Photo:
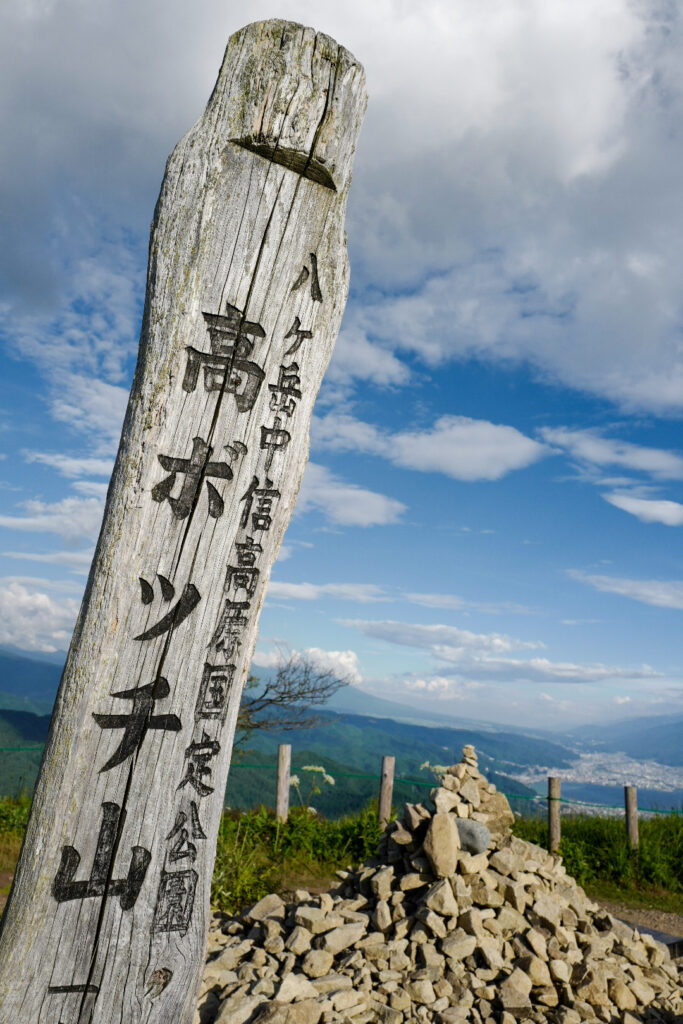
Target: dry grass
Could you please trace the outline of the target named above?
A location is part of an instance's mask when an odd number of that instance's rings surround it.
[[[18,859],[22,841],[22,836],[9,833],[0,833],[0,873],[6,873],[13,874]]]

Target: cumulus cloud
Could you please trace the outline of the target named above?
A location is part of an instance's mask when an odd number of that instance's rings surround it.
[[[630,514],[647,523],[659,523],[669,526],[683,526],[683,504],[669,500],[641,498],[635,495],[615,492],[603,495],[604,499],[612,505]]]
[[[354,685],[362,683],[362,678],[359,668],[359,660],[357,655],[353,650],[337,651],[330,651],[312,647],[305,649],[305,654],[322,669],[331,670]]]
[[[389,433],[347,415],[333,412],[313,423],[313,442],[320,447],[338,451],[357,451],[380,455],[396,465],[424,472],[439,472],[462,481],[495,480],[514,470],[526,467],[549,453],[550,449],[512,427],[464,417],[448,415],[439,418],[430,430]]]
[[[31,585],[15,580],[0,580],[0,644],[10,645],[22,650],[51,653],[67,649],[80,604],[78,600],[68,597],[55,598]]]
[[[683,109],[680,20],[672,7],[608,0],[598,8],[589,0],[524,5],[506,0],[494,7],[457,0],[426,0],[413,10],[401,0],[338,5],[292,0],[287,15],[330,32],[355,51],[366,67],[372,100],[360,144],[348,222],[356,291],[330,372],[400,387],[412,377],[405,356],[431,366],[462,358],[529,362],[539,374],[641,408],[671,412],[683,407],[683,358],[679,343],[681,319],[677,273],[683,246],[669,212],[680,205],[682,140],[675,128]],[[234,0],[191,9],[176,0],[101,2],[86,21],[76,0],[56,4],[4,5],[1,14],[0,113],[7,154],[0,175],[4,197],[2,267],[10,303],[54,308],[74,271],[63,259],[64,250],[93,253],[104,226],[116,223],[134,237],[142,283],[143,238],[167,153],[197,117],[208,97],[225,41],[244,21],[244,8]],[[250,19],[278,14],[271,0],[253,0]]]
[[[353,650],[337,651],[312,647],[306,649],[302,652],[305,657],[323,671],[332,671],[352,685],[358,685],[363,681],[359,669],[359,660],[357,655]],[[267,652],[257,649],[252,660],[253,664],[261,668],[277,668],[290,656],[295,659],[302,656],[300,652],[293,651],[285,653],[278,649]]]
[[[310,462],[306,469],[296,508],[298,514],[312,508],[320,510],[331,523],[346,526],[370,526],[391,524],[398,522],[406,507],[401,502],[344,480],[323,466]]]
[[[587,584],[600,591],[620,595],[650,605],[681,610],[683,606],[683,581],[640,580],[585,573],[580,570],[568,570],[568,575],[577,580]]]

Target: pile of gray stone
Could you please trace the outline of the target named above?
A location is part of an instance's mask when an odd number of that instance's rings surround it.
[[[334,890],[317,896],[298,890],[289,902],[270,894],[238,917],[214,919],[196,1024],[348,1024],[420,1022],[492,1024],[610,1022],[681,1022],[683,991],[680,965],[670,959],[668,947],[616,920],[592,903],[566,872],[560,859],[511,835],[512,814],[506,799],[479,772],[474,747],[466,746],[460,763],[449,769],[429,795],[434,809],[407,803],[402,818],[387,827],[376,856],[357,869],[340,871]]]

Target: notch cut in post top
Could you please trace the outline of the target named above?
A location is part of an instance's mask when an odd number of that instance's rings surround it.
[[[353,55],[329,36],[293,22],[272,19],[250,24],[230,38],[207,112],[221,119],[227,143],[287,168],[303,178],[336,192],[344,192],[349,185],[357,134],[343,127],[361,122],[367,103],[364,69]],[[234,95],[232,73],[241,52],[249,53],[248,88]]]

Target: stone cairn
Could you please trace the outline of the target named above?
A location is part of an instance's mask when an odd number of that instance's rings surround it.
[[[625,1024],[682,1021],[683,1003],[680,969],[664,945],[618,921],[595,905],[568,875],[559,858],[510,834],[514,818],[506,798],[479,773],[474,747],[465,746],[462,761],[448,770],[430,796],[434,809],[407,803],[402,819],[389,824],[375,856],[357,869],[340,871],[333,891],[318,896],[297,890],[291,903],[270,894],[240,916],[214,918],[196,1024],[311,1024],[430,1021],[440,1024],[514,1024],[518,1021],[572,1024],[593,1020]]]

